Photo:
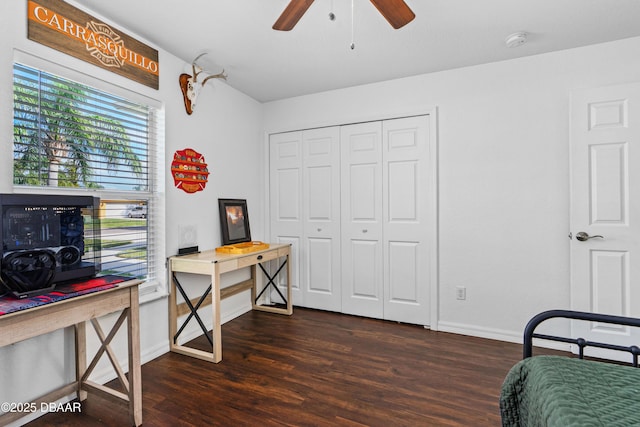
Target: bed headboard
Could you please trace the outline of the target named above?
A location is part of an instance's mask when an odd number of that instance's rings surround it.
[[[640,319],[621,316],[566,310],[550,310],[541,313],[533,317],[527,324],[524,331],[523,352],[523,358],[527,358],[532,356],[533,346],[533,338],[536,338],[566,343],[575,344],[579,347],[579,357],[581,360],[584,356],[584,348],[588,346],[631,353],[632,357],[632,365],[638,368],[638,357],[640,354],[640,347],[633,345],[628,347],[597,342],[592,341],[588,341],[582,338],[573,338],[554,336],[534,333],[535,328],[541,323],[552,318],[566,318],[575,320],[592,321],[630,326],[636,327],[640,327]]]

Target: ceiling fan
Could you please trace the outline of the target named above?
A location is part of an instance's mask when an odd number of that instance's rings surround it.
[[[399,29],[413,20],[416,16],[403,0],[370,0],[373,4],[394,29]],[[294,27],[314,1],[315,0],[290,0],[290,2],[272,27],[274,30],[285,31],[290,31]]]

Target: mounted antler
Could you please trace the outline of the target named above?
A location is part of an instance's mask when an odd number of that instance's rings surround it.
[[[224,70],[220,73],[207,76],[202,82],[198,82],[197,79],[198,75],[204,71],[202,67],[197,64],[197,60],[207,53],[203,53],[195,58],[192,62],[192,76],[184,73],[179,76],[179,82],[183,97],[187,114],[191,115],[196,105],[197,98],[201,88],[205,85],[208,80],[216,78],[220,78],[226,80],[227,76],[224,71]]]

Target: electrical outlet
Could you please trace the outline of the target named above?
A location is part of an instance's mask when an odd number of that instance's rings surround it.
[[[462,286],[457,286],[456,289],[456,299],[459,300],[466,300],[466,287]]]

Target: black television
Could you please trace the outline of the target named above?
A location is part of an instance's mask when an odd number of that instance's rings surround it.
[[[58,283],[76,281],[95,276],[100,270],[100,249],[99,198],[90,196],[15,194],[0,194],[0,238],[2,242],[0,272],[0,282],[4,290],[11,292],[15,297],[22,298],[50,292]]]

